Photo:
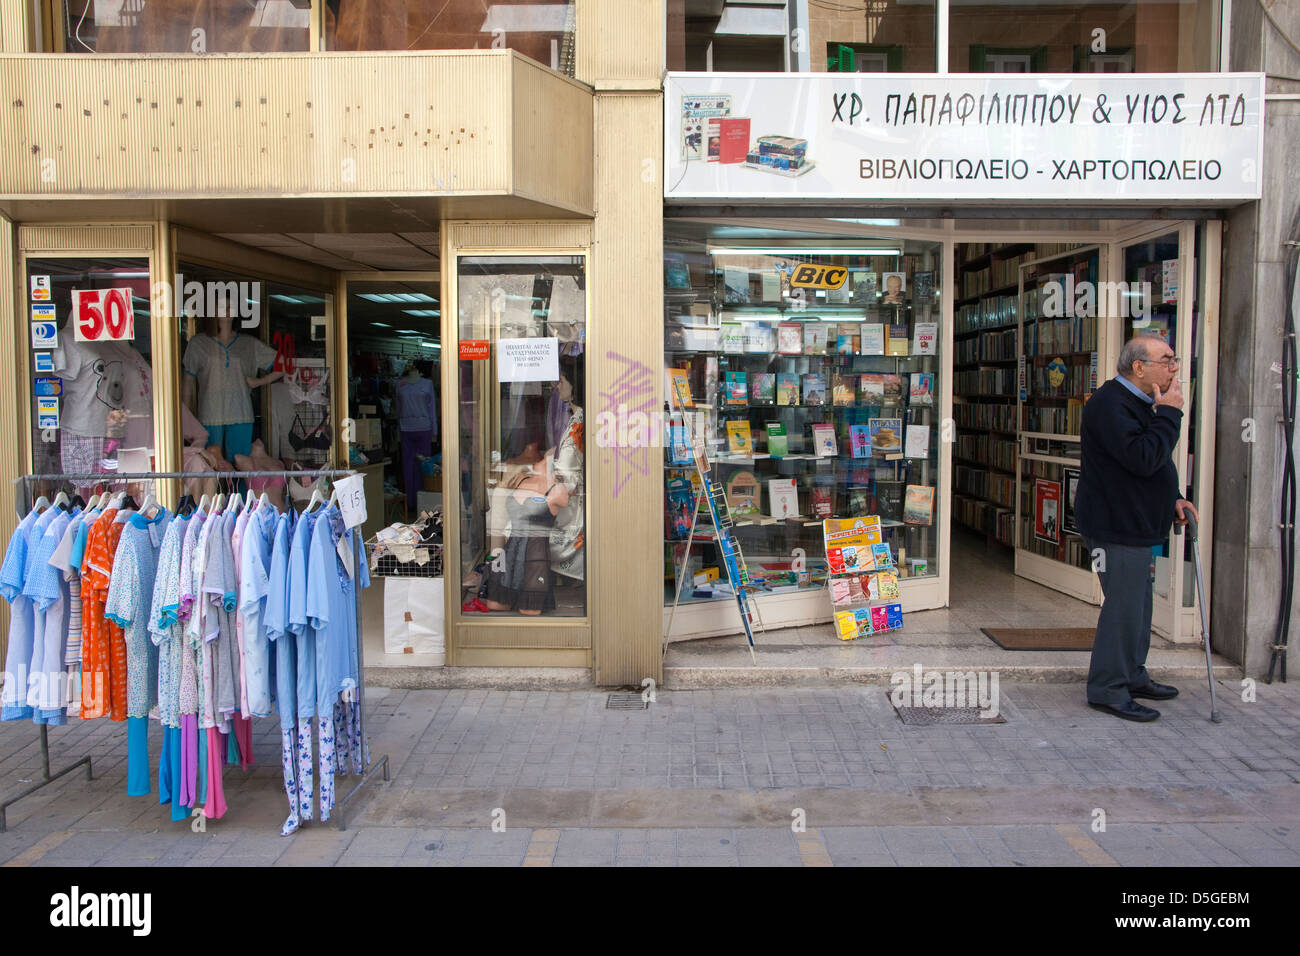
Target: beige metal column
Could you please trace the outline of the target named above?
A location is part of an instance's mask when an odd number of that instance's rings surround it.
[[[26,348],[25,295],[26,278],[17,275],[16,226],[6,218],[0,216],[0,290],[11,290],[9,297],[0,297],[0,362],[0,368],[12,370],[15,379],[19,368],[20,348]],[[30,431],[18,387],[0,389],[0,421],[10,423],[6,433],[11,436],[0,441],[0,541],[6,546],[17,524],[14,478],[26,470],[28,436]],[[0,651],[7,651],[9,612],[8,602],[0,602]]]
[[[154,248],[151,260],[151,346],[153,374],[153,405],[155,444],[155,469],[161,472],[177,472],[182,470],[181,448],[179,326],[176,318],[178,298],[182,292],[172,286],[176,272],[175,251],[175,235],[168,221],[160,220],[154,224]],[[158,499],[173,508],[180,497],[179,481],[157,480],[155,491]]]
[[[662,178],[662,89],[665,11],[662,0],[632,4],[615,0],[577,0],[577,79],[595,87],[596,218],[589,280],[592,284],[588,370],[591,407],[588,411],[589,553],[618,558],[588,563],[594,682],[601,685],[638,684],[647,676],[662,681],[663,533],[663,450],[595,447],[596,417],[625,403],[630,410],[659,411],[663,403]]]
[[[33,36],[30,4],[25,0],[8,0],[0,5],[0,52],[9,53],[22,53],[29,52],[29,45]]]

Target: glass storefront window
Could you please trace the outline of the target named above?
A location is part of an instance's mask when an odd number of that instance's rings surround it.
[[[201,3],[184,0],[58,0],[64,33],[63,50],[72,53],[161,53],[300,52],[309,50],[311,5],[303,0],[207,0]]]
[[[395,483],[411,521],[420,511],[431,510],[436,498],[425,498],[426,507],[421,507],[421,492],[441,494],[441,364],[439,284],[434,282],[388,280],[376,282],[349,281],[348,290],[349,415],[352,419],[353,443],[371,463],[382,463]]]
[[[941,246],[902,239],[820,241],[800,237],[710,241],[688,226],[668,225],[665,251],[666,367],[685,370],[695,406],[682,415],[675,407],[665,444],[665,599],[672,604],[675,580],[684,580],[682,600],[730,598],[717,544],[703,512],[688,550],[694,495],[699,486],[688,443],[704,442],[713,479],[724,491],[751,582],[771,592],[821,588],[827,575],[822,520],[878,515],[903,577],[937,575],[938,429]],[[800,288],[811,280],[834,288]],[[696,575],[714,579],[697,587]]]
[[[489,256],[458,259],[460,510],[461,579],[468,583],[462,606],[465,611],[504,616],[583,616],[586,612],[585,567],[585,360],[586,316],[584,256]]]
[[[996,4],[952,1],[949,23],[949,68],[950,72],[1067,73],[1187,72],[1210,71],[1217,67],[1218,0],[1190,0],[1174,4],[1159,0],[1135,0],[1106,4],[1084,2],[1043,4],[1037,0],[1012,0]]]
[[[513,49],[568,76],[574,75],[574,41],[575,13],[573,0],[521,0],[487,3],[449,3],[443,0],[337,0],[325,6],[325,49],[350,51],[397,50]]]
[[[143,258],[85,259],[77,258],[27,259],[25,310],[28,314],[31,381],[33,472],[40,474],[104,474],[155,471],[151,349],[149,260]],[[32,489],[34,495],[52,496],[60,491],[86,496],[105,487],[104,480],[80,479]]]
[[[684,0],[668,0],[668,66],[670,70],[712,72],[935,72],[936,3],[932,0],[874,0],[857,6],[836,3],[736,2],[728,1],[703,6]]]
[[[330,400],[332,385],[328,358],[332,297],[327,294],[182,261],[175,285],[173,311],[180,324],[183,471],[311,470],[330,467],[334,436]],[[252,479],[248,485],[256,491],[265,490],[278,505],[288,496],[295,501],[309,499],[312,489],[274,479]],[[187,483],[189,493],[216,492],[219,483]]]

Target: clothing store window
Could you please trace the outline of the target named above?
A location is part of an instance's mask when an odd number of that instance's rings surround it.
[[[1188,0],[1174,4],[1160,0],[1133,0],[1104,5],[1086,2],[1043,3],[1038,0],[1007,0],[996,5],[954,2],[950,9],[948,61],[950,71],[1034,73],[1105,72],[1198,72],[1216,70],[1219,0]]]
[[[349,281],[348,285],[349,416],[352,420],[353,445],[366,457],[369,467],[382,465],[385,503],[399,503],[410,521],[420,513],[441,507],[442,471],[440,412],[440,284],[432,281]]]
[[[328,354],[332,300],[330,295],[192,263],[180,263],[172,308],[180,324],[183,471],[295,471],[330,468],[334,434],[330,411],[331,381]],[[260,478],[248,482],[253,491],[266,491],[278,505],[286,499],[307,501],[313,489],[311,483]],[[199,494],[221,490],[217,481],[187,484],[186,491]]]
[[[568,76],[574,75],[575,6],[573,0],[527,0],[505,3],[449,3],[445,0],[334,0],[325,7],[325,49],[345,51],[496,49],[513,49]]]
[[[465,611],[502,615],[584,616],[586,609],[585,572],[585,348],[586,306],[584,256],[516,257],[460,257],[458,279],[461,537],[461,568],[466,587],[462,605]]]
[[[155,471],[149,263],[146,259],[28,258],[24,312],[28,315],[31,381],[33,474],[103,474],[105,479],[80,479],[66,484],[55,482],[33,489],[33,495],[53,496],[60,490],[90,496],[114,473]]]
[[[71,53],[165,53],[304,52],[309,50],[312,9],[304,0],[207,0],[201,3],[185,0],[56,0],[55,9],[62,26],[62,50]]]

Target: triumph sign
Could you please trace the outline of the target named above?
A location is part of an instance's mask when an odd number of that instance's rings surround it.
[[[995,74],[722,74],[676,73],[667,76],[665,91],[666,200],[800,200],[1141,201],[1223,203],[1260,198],[1264,83],[1263,74],[1042,74],[1011,76]]]

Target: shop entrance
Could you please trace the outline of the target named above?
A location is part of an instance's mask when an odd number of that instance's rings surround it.
[[[348,386],[347,413],[351,447],[359,457],[349,463],[366,474],[368,507],[367,535],[395,521],[414,521],[420,513],[442,509],[441,400],[441,324],[440,283],[438,273],[399,273],[380,276],[345,276]]]
[[[724,220],[669,220],[665,226],[665,365],[686,370],[697,403],[688,426],[709,441],[719,483],[752,512],[736,522],[751,576],[765,585],[761,614],[770,628],[819,624],[831,619],[824,560],[815,531],[824,517],[876,512],[899,559],[899,582],[905,613],[945,607],[976,630],[985,625],[1092,627],[1102,597],[1087,548],[1074,523],[1073,496],[1079,471],[1079,422],[1086,397],[1111,376],[1123,341],[1143,329],[1164,335],[1183,360],[1181,376],[1188,399],[1176,461],[1185,494],[1201,507],[1203,537],[1210,534],[1212,502],[1195,495],[1211,487],[1213,403],[1204,400],[1217,352],[1217,271],[1220,227],[1216,221],[1154,224],[1148,221],[1008,222],[748,218]],[[736,633],[740,627],[725,583],[711,583],[708,531],[687,545],[675,525],[675,494],[690,497],[689,475],[673,461],[671,440],[665,458],[665,603],[679,602],[671,638]],[[1157,569],[1155,632],[1173,641],[1194,641],[1196,609],[1190,551],[1179,535],[1152,553]],[[839,267],[850,277],[839,289],[789,289],[789,275],[801,263]],[[835,434],[830,457],[815,453],[811,435],[817,424]],[[778,456],[769,445],[775,432],[782,439]],[[777,516],[778,500],[795,518]],[[908,644],[906,624],[894,642]]]

